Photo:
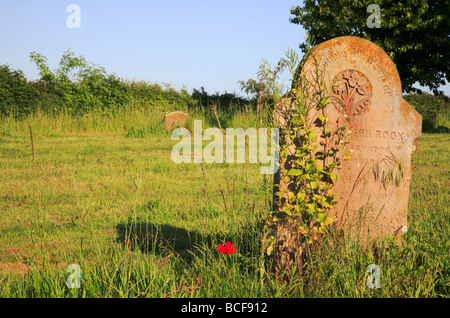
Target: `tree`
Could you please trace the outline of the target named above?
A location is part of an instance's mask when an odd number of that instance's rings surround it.
[[[290,22],[303,26],[313,41],[317,44],[338,36],[357,36],[374,42],[387,52],[396,65],[402,82],[404,92],[416,92],[421,90],[411,87],[417,82],[424,87],[428,87],[436,94],[443,94],[438,89],[440,85],[445,85],[445,81],[450,82],[450,21],[450,0],[362,0],[358,1],[348,0],[303,0],[303,6],[292,7]],[[370,3],[379,5],[381,17],[381,24],[379,28],[368,23],[371,14],[376,12],[366,12]],[[301,43],[300,47],[304,52],[306,47]]]
[[[277,80],[287,65],[287,61],[282,57],[273,71],[267,60],[263,59],[259,66],[259,70],[257,74],[258,81],[251,79],[244,81],[238,81],[242,91],[249,95],[253,95],[257,102],[257,115],[260,116],[264,106],[273,108],[274,104],[276,103],[283,93],[284,87]],[[284,54],[295,53],[293,50],[289,50]]]

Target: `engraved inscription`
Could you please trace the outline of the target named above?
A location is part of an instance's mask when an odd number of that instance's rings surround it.
[[[372,85],[365,75],[358,71],[349,69],[350,70],[345,70],[337,74],[333,80],[332,89],[330,100],[333,105],[339,112],[343,113],[349,117],[358,115],[368,106],[369,106],[372,99]]]
[[[375,130],[374,133],[369,129],[357,129],[352,132],[352,134],[357,138],[375,138],[380,139],[403,140],[407,137],[405,133],[401,131],[387,131]]]
[[[372,56],[363,54],[363,49],[361,48],[353,48],[351,53],[354,58],[363,60],[365,62],[371,65],[375,65],[375,66],[378,70],[379,73],[377,77],[377,81],[380,82],[384,82],[388,79],[387,78],[386,74],[382,71],[381,66],[373,62],[376,62],[374,58]],[[383,93],[386,95],[393,96],[393,94],[392,90],[389,85],[385,84],[383,87]]]
[[[384,85],[383,87],[383,91],[385,95],[388,95],[393,96],[393,94],[391,88],[390,89],[389,85]]]
[[[369,64],[373,64],[375,61],[375,60],[372,56],[368,55],[364,55],[362,54],[363,52],[362,48],[353,48],[351,53],[355,58],[364,60],[365,62]]]
[[[383,153],[389,153],[391,152],[391,148],[388,146],[383,147],[381,146],[372,146],[374,145],[369,146],[363,145],[357,145],[359,144],[355,145],[353,149],[357,151],[368,151],[378,153],[376,152]]]

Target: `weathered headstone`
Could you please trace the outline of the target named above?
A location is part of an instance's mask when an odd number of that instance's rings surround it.
[[[179,127],[184,127],[189,116],[190,115],[186,113],[181,111],[176,111],[168,113],[164,116],[163,123],[163,127],[167,133],[173,130],[174,128]]]
[[[301,75],[311,78],[317,73],[329,89],[329,104],[325,110],[329,126],[333,129],[345,124],[349,132],[346,148],[351,150],[350,159],[343,162],[342,169],[337,172],[338,177],[333,187],[338,202],[331,211],[336,218],[338,226],[354,233],[359,229],[359,233],[365,237],[375,238],[389,234],[402,234],[406,232],[409,191],[411,179],[411,154],[415,149],[413,142],[421,133],[422,118],[402,97],[401,83],[396,67],[390,58],[380,47],[369,41],[360,38],[344,36],[332,39],[315,47],[307,58],[301,71]],[[279,123],[284,124],[284,118],[278,117]]]

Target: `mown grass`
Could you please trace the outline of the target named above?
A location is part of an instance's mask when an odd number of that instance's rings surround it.
[[[174,164],[169,154],[175,142],[161,128],[163,113],[140,109],[130,109],[115,113],[92,112],[80,117],[38,114],[21,121],[5,118],[0,127],[0,272],[0,297],[449,297],[449,241],[449,134],[424,134],[418,141],[418,149],[413,154],[414,166],[409,208],[408,232],[401,247],[389,240],[374,249],[363,249],[356,241],[347,241],[335,233],[311,250],[301,271],[293,270],[288,277],[277,279],[261,247],[264,230],[264,218],[269,214],[272,196],[272,177],[260,174],[260,164]],[[223,127],[257,127],[261,122],[253,113],[219,114]],[[381,267],[381,289],[370,289],[366,286],[367,268],[372,263]],[[70,274],[66,270],[70,263],[81,267],[81,289],[68,288],[66,281]],[[237,247],[237,255],[221,255],[216,246],[231,241]],[[205,111],[192,117],[204,120],[203,128],[215,125],[215,117]],[[35,152],[34,163],[31,154],[29,125],[32,127]]]

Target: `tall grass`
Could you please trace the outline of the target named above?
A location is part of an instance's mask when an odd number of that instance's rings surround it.
[[[419,139],[418,148],[413,154],[414,166],[409,209],[408,230],[401,248],[392,240],[367,248],[334,232],[319,245],[310,248],[301,266],[295,267],[285,276],[276,276],[272,270],[271,260],[262,250],[265,220],[271,208],[272,178],[260,174],[259,164],[174,164],[170,159],[170,151],[175,142],[160,128],[164,112],[132,107],[113,111],[94,110],[81,116],[39,113],[20,120],[6,116],[0,126],[0,201],[2,208],[0,227],[0,297],[308,297],[448,297],[450,293],[449,272],[449,187],[444,176],[448,175],[448,134],[425,134]],[[218,112],[223,127],[261,127],[261,120],[255,113],[242,111],[233,113]],[[381,288],[370,289],[365,283],[369,275],[366,270],[371,263],[381,267]],[[69,288],[66,281],[70,274],[66,270],[70,263],[81,267],[81,289]],[[191,119],[203,119],[204,128],[217,126],[215,117],[208,109],[191,113]],[[221,255],[216,246],[230,240],[238,251],[233,255]],[[31,158],[29,124],[33,129],[36,158],[34,164]]]
[[[94,109],[83,114],[79,115],[70,115],[66,112],[50,113],[39,111],[22,119],[17,119],[12,116],[4,117],[2,126],[1,135],[6,136],[14,136],[27,134],[27,128],[30,124],[35,131],[47,136],[71,133],[102,132],[114,132],[127,131],[134,127],[139,126],[146,127],[151,133],[162,133],[158,129],[161,125],[165,113],[157,110],[151,110],[147,108],[129,108],[124,107],[112,110]]]

